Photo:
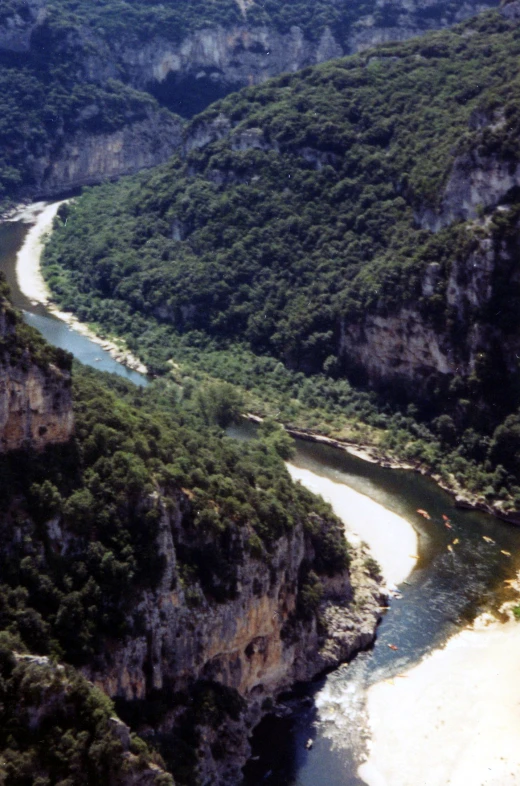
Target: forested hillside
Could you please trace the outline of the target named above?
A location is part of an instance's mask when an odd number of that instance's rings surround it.
[[[234,0],[179,0],[173,3],[103,0],[95,3],[72,0],[8,0],[0,10],[0,207],[13,198],[54,194],[78,186],[128,174],[164,161],[179,145],[180,120],[158,107],[151,95],[172,111],[187,117],[233,89],[336,56],[380,40],[408,37],[433,27],[446,26],[482,8],[496,5],[499,0],[466,0],[462,4],[446,1],[403,3],[397,0],[381,7],[375,0],[300,2],[238,2]]]
[[[276,693],[339,663],[373,641],[381,604],[378,567],[362,547],[350,550],[341,524],[324,502],[291,480],[282,460],[291,454],[291,441],[274,423],[266,423],[256,439],[245,445],[225,436],[223,428],[237,417],[242,403],[231,385],[215,384],[182,391],[170,382],[144,389],[79,366],[73,370],[71,401],[70,355],[48,347],[8,304],[1,280],[0,327],[9,322],[9,333],[1,348],[0,386],[3,391],[20,365],[29,376],[34,367],[51,379],[60,363],[72,413],[66,438],[43,429],[9,450],[4,422],[30,408],[33,419],[50,383],[45,380],[16,378],[16,394],[1,400],[0,511],[0,776],[7,786],[47,783],[130,786],[165,786],[172,782],[159,756],[115,717],[111,697],[132,731],[144,734],[153,747],[161,750],[178,784],[192,786],[200,781],[234,786],[247,757],[249,731],[273,705]]]
[[[504,487],[517,488],[516,413],[518,399],[516,351],[520,340],[515,319],[519,294],[515,264],[518,172],[519,72],[520,36],[514,3],[453,29],[286,76],[224,100],[193,120],[185,134],[187,154],[147,176],[89,193],[64,212],[46,255],[47,276],[61,304],[123,335],[156,369],[165,368],[182,334],[184,345],[228,347],[240,342],[255,353],[275,355],[296,372],[317,372],[371,386],[399,402],[413,402],[438,438],[441,452],[459,441],[459,463],[488,461],[486,473],[503,464],[491,496]]]

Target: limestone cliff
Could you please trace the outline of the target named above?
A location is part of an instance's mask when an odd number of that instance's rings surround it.
[[[0,777],[5,782],[12,782],[13,773],[23,761],[24,777],[35,783],[66,782],[61,776],[72,776],[70,783],[109,783],[115,786],[173,786],[173,779],[153,759],[149,751],[141,749],[139,757],[132,741],[129,728],[113,715],[105,697],[71,668],[54,662],[47,657],[9,651],[2,640],[2,662],[0,668],[2,675],[2,720],[9,732],[0,734]],[[59,738],[67,740],[60,750],[56,734],[56,726],[60,729]]]
[[[137,172],[164,162],[180,145],[182,125],[179,119],[164,111],[150,109],[144,118],[134,120],[111,132],[93,133],[81,128],[71,134],[64,134],[57,144],[48,145],[32,160],[33,184],[25,189],[33,197],[46,197],[55,195],[66,190],[97,183]],[[94,105],[91,111],[97,111]]]
[[[181,144],[180,119],[147,103],[150,93],[164,106],[181,116],[190,117],[217,99],[244,86],[261,83],[278,74],[294,71],[384,42],[404,40],[429,30],[446,27],[478,11],[498,5],[498,0],[467,0],[456,5],[448,0],[383,0],[326,7],[324,20],[311,24],[313,9],[305,9],[305,20],[289,9],[289,18],[276,7],[268,11],[259,3],[239,3],[223,23],[213,15],[206,25],[190,15],[181,2],[179,12],[182,23],[160,27],[164,6],[142,11],[150,4],[121,4],[116,12],[119,22],[115,25],[110,4],[102,1],[90,12],[64,0],[56,4],[48,0],[14,0],[0,15],[0,54],[5,71],[4,102],[17,93],[27,96],[27,121],[16,134],[17,115],[9,116],[2,142],[7,155],[0,171],[0,199],[50,196],[68,189],[126,175],[164,162]],[[143,14],[147,24],[137,26],[134,13]]]
[[[305,67],[391,41],[402,41],[430,30],[447,27],[478,12],[498,5],[500,0],[464,0],[456,4],[445,0],[373,0],[367,3],[342,3],[331,15],[335,22],[313,30],[292,14],[290,23],[282,23],[258,2],[239,4],[241,12],[236,14],[237,22],[202,26],[198,21],[180,35],[159,32],[155,27],[149,32],[133,29],[130,20],[125,30],[124,12],[116,35],[108,38],[103,29],[81,23],[70,34],[75,40],[75,46],[82,51],[81,66],[85,81],[102,83],[111,78],[118,78],[139,89],[149,91],[158,96],[160,101],[180,114],[190,115],[231,91],[247,85],[258,84],[277,74],[296,71]],[[30,52],[38,28],[49,20],[49,0],[21,0],[14,11],[0,18],[0,48],[13,52]]]
[[[150,90],[180,114],[192,114],[203,109],[211,101],[243,86],[259,84],[280,73],[292,72],[383,43],[406,40],[430,30],[447,27],[478,12],[498,5],[498,0],[482,0],[461,2],[456,5],[442,0],[378,0],[352,9],[346,5],[337,12],[338,26],[326,26],[318,35],[305,30],[296,22],[286,31],[278,30],[274,23],[261,25],[250,23],[246,9],[242,24],[229,27],[220,26],[194,31],[177,43],[159,36],[140,45],[121,40],[113,50],[112,59],[124,69],[129,83],[141,89]],[[185,94],[193,91],[201,93],[199,99]]]
[[[350,569],[332,577],[321,576],[321,599],[318,610],[302,614],[301,576],[305,565],[312,564],[315,556],[310,540],[302,524],[272,544],[268,567],[263,560],[251,557],[242,535],[237,535],[236,551],[240,554],[236,597],[223,603],[216,603],[205,595],[198,584],[186,586],[179,571],[177,551],[203,534],[195,534],[189,526],[190,499],[182,494],[174,510],[163,502],[158,544],[166,568],[157,591],[144,593],[135,610],[143,632],[125,642],[113,641],[93,667],[85,668],[86,675],[110,696],[131,705],[159,695],[178,696],[199,681],[215,683],[231,690],[244,700],[242,711],[236,718],[228,718],[216,729],[209,723],[201,736],[198,769],[201,784],[237,784],[249,751],[248,732],[272,706],[272,698],[298,681],[305,681],[347,659],[373,642],[383,599],[380,585],[370,573],[368,555],[363,548],[353,551]],[[184,709],[174,700],[153,730],[142,723],[140,730],[150,739],[172,732]],[[215,741],[226,739],[225,754],[215,756]]]
[[[19,449],[25,446],[41,449],[50,444],[68,442],[73,432],[74,424],[70,386],[70,363],[65,353],[54,352],[50,348],[42,355],[25,334],[28,329],[17,327],[17,317],[4,301],[0,301],[0,452]],[[19,335],[20,328],[24,331],[23,339]]]

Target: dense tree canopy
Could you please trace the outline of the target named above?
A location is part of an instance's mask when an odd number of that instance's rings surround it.
[[[265,356],[280,358],[293,373],[320,372],[330,378],[325,399],[354,401],[338,377],[347,371],[339,351],[341,324],[357,324],[367,313],[390,314],[410,303],[432,329],[449,330],[453,344],[462,348],[466,333],[446,301],[446,284],[454,259],[468,259],[481,235],[470,225],[456,223],[434,234],[418,225],[417,214],[437,206],[455,158],[472,150],[516,166],[520,97],[518,90],[520,29],[492,11],[449,32],[437,33],[282,77],[224,99],[190,122],[186,137],[205,132],[215,140],[143,176],[89,192],[63,211],[45,255],[46,275],[59,302],[83,318],[125,336],[131,349],[143,355],[154,371],[166,371],[172,356],[188,352],[255,353],[265,359],[248,362],[249,383],[282,388],[296,400],[301,396],[302,380],[286,381]],[[421,413],[445,445],[452,445],[467,430],[478,435],[464,440],[465,458],[483,462],[488,450],[484,442],[503,417],[517,408],[516,379],[500,376],[501,399],[489,398],[501,369],[493,365],[498,358],[482,356],[471,380],[455,379],[449,391],[441,387]],[[512,332],[518,296],[516,285],[497,274],[489,314],[495,302],[501,329]],[[493,244],[514,235],[517,217],[516,194],[508,195],[509,212],[491,216],[486,229]],[[248,386],[243,371],[231,360],[225,369],[220,360],[217,376]],[[440,273],[433,293],[423,294],[421,284],[426,268],[434,261]],[[307,384],[305,396],[316,404],[322,382]],[[377,423],[372,402],[355,405]],[[437,419],[446,408],[452,424]],[[261,365],[271,375],[262,381]]]

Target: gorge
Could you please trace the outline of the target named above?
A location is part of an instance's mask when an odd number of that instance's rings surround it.
[[[220,0],[216,3],[199,2],[172,7],[133,0],[129,3],[108,0],[95,4],[65,0],[11,0],[0,16],[0,99],[6,120],[0,136],[5,153],[0,157],[0,204],[12,199],[46,197],[80,186],[115,178],[164,162],[182,143],[182,118],[191,117],[218,98],[247,85],[260,84],[281,72],[291,72],[384,42],[404,40],[436,28],[445,28],[485,9],[497,6],[500,0],[465,0],[456,4],[449,0],[397,0],[339,3],[323,0],[317,4],[287,4],[274,0],[267,4]],[[25,122],[20,123],[19,107],[23,107]]]
[[[404,599],[394,601],[382,624],[374,653],[331,675],[315,697],[316,716],[305,702],[286,723],[282,736],[278,725],[273,728],[274,737],[264,746],[253,739],[253,750],[261,759],[248,765],[248,784],[259,784],[270,769],[272,782],[287,783],[291,778],[300,786],[327,783],[343,786],[362,783],[355,774],[358,764],[365,754],[364,729],[369,736],[364,699],[366,689],[372,682],[383,687],[410,666],[472,619],[478,609],[489,608],[495,610],[511,595],[503,589],[502,579],[511,577],[520,567],[517,556],[520,552],[519,531],[480,514],[460,512],[452,508],[448,499],[425,479],[398,471],[386,470],[322,446],[302,443],[293,462],[304,472],[314,473],[313,488],[327,494],[327,486],[321,484],[320,475],[325,474],[337,483],[348,483],[412,522],[419,534],[419,568],[401,588]],[[116,672],[125,675],[123,693],[137,689],[140,683],[136,650],[127,665],[116,668]],[[445,548],[454,537],[442,524],[441,512],[448,512],[462,545],[460,554],[453,558]],[[410,756],[410,767],[421,767],[420,761],[401,738],[393,744],[396,757]],[[433,523],[426,523],[415,511],[425,506],[432,514]],[[226,726],[232,736],[227,744],[236,745],[236,725],[230,719]],[[316,741],[311,752],[305,751],[305,742],[311,737]],[[494,539],[497,545],[488,547],[482,539],[483,534]],[[245,750],[235,748],[235,768]],[[402,559],[408,559],[411,545],[403,545]],[[395,654],[387,648],[387,643],[398,644],[399,652]],[[499,546],[515,556],[509,559],[500,555]],[[109,691],[117,690],[117,685],[104,682]],[[400,769],[391,783],[400,783]],[[483,660],[482,669],[489,670],[489,662]],[[158,606],[147,603],[148,613]],[[462,703],[456,712],[467,712]],[[232,770],[232,782],[236,782],[236,770]],[[491,709],[494,696],[487,696]],[[25,304],[20,293],[18,304]],[[368,773],[366,782],[373,784]]]
[[[75,3],[73,24],[64,16],[56,50],[66,63],[76,48],[94,82],[76,94],[60,132],[56,151],[41,164],[42,179],[22,193],[43,194],[150,166],[181,150],[160,168],[43,209],[42,216],[57,214],[43,269],[54,298],[96,329],[122,340],[158,378],[151,382],[114,364],[99,348],[60,323],[19,272],[38,243],[18,253],[27,229],[16,221],[0,226],[1,263],[27,322],[40,326],[63,347],[54,350],[25,325],[2,291],[0,394],[1,449],[0,654],[3,729],[16,728],[16,739],[0,734],[7,786],[26,786],[27,777],[48,782],[145,784],[186,786],[267,782],[303,786],[414,786],[428,760],[431,786],[494,771],[495,783],[506,783],[516,764],[513,690],[520,639],[514,621],[519,612],[520,530],[474,511],[461,511],[427,478],[371,465],[322,444],[292,443],[273,420],[321,430],[344,436],[347,430],[419,467],[429,466],[449,488],[467,488],[482,504],[513,520],[519,509],[517,363],[517,94],[518,2],[419,41],[395,44],[247,89],[185,123],[140,93],[136,68],[152,62],[157,82],[190,84],[193,57],[220,58],[224,77],[205,71],[217,94],[229,76],[227,55],[201,26],[162,49],[147,14],[137,2],[105,17],[100,36],[85,27],[85,5]],[[329,57],[339,45],[332,25],[310,42],[308,29],[260,38],[253,29],[219,37],[220,46],[232,46],[236,69],[253,68],[260,40],[280,56]],[[7,16],[2,41],[23,56],[53,33],[53,14],[71,7],[33,2],[21,15]],[[151,49],[125,48],[111,26],[123,11],[140,20]],[[478,729],[496,742],[477,746],[456,725],[480,701],[492,720]],[[403,721],[423,691],[428,693],[407,738],[391,727],[391,703],[398,697]],[[447,722],[449,732],[435,738],[451,751],[428,759],[428,725]],[[378,4],[380,15],[348,29],[392,30],[388,4]],[[261,427],[229,425],[243,409],[264,417]],[[323,494],[353,533],[346,544],[342,524],[332,509],[290,477]],[[381,551],[381,571],[363,544],[362,517],[366,534]],[[498,734],[497,696],[503,696],[510,723]],[[219,11],[254,18],[255,9],[220,3]],[[472,656],[475,691],[465,677],[461,648]],[[494,652],[500,652],[501,680],[487,679]],[[450,718],[437,714],[436,695],[450,696]],[[446,3],[434,24],[443,26],[458,10]],[[75,349],[95,370],[73,365],[66,351]],[[449,671],[465,685],[453,697]],[[162,34],[174,24],[163,6]],[[423,3],[407,3],[406,13],[426,10]],[[95,367],[117,370],[118,377],[102,376]],[[389,605],[380,573],[391,585]]]

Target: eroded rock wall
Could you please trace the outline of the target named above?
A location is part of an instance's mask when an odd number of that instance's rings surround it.
[[[347,659],[373,641],[383,598],[380,585],[370,576],[365,564],[367,555],[363,549],[354,551],[350,569],[332,578],[323,577],[323,597],[319,609],[303,619],[298,613],[299,574],[304,560],[312,561],[314,555],[302,524],[274,543],[267,562],[250,556],[245,541],[235,545],[241,554],[236,598],[219,603],[207,598],[196,584],[184,589],[178,570],[176,549],[188,537],[183,522],[190,500],[180,498],[175,512],[163,508],[158,544],[166,565],[160,587],[154,592],[145,592],[135,610],[141,621],[143,633],[124,642],[114,642],[105,658],[86,670],[87,675],[109,695],[131,701],[145,699],[155,691],[168,688],[169,694],[187,689],[196,680],[213,681],[236,691],[246,701],[246,709],[238,721],[227,720],[225,731],[208,728],[203,736],[208,749],[200,758],[206,781],[216,784],[236,784],[249,751],[247,730],[257,723],[264,712],[265,702],[297,681],[305,681]],[[225,733],[228,737],[228,755],[216,762],[211,752],[211,739]],[[167,731],[176,722],[173,709],[163,719],[158,731]]]
[[[69,189],[93,184],[131,174],[164,162],[175,152],[181,142],[182,124],[177,118],[162,110],[150,110],[145,118],[134,121],[118,130],[107,133],[89,133],[83,130],[64,137],[59,144],[46,147],[33,161],[34,185],[29,188],[32,196],[43,197],[52,196]]]
[[[15,330],[0,302],[0,452],[19,449],[26,446],[39,450],[49,444],[64,443],[71,438],[74,427],[70,382],[70,373],[52,364],[43,366],[34,362],[30,349],[19,351],[13,356],[14,344],[11,340]]]

